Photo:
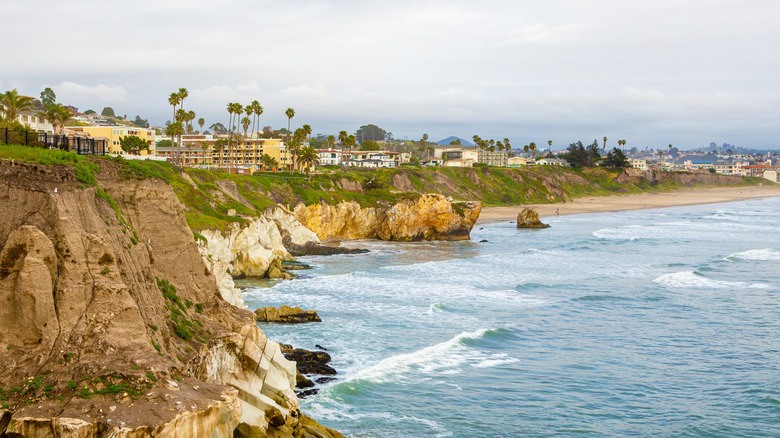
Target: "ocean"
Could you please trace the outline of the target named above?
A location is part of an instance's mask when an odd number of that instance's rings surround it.
[[[475,226],[471,241],[404,243],[369,241],[347,242],[348,246],[370,248],[367,254],[300,258],[315,269],[301,272],[301,279],[248,287],[243,296],[250,308],[288,304],[318,311],[324,322],[304,325],[259,325],[272,339],[310,350],[319,344],[330,352],[339,379],[320,386],[320,393],[301,401],[305,413],[351,437],[512,437],[589,436],[780,437],[780,204],[780,198],[722,204],[548,218],[551,228],[543,230],[517,230],[513,221]]]

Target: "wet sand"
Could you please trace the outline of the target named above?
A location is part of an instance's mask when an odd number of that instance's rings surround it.
[[[631,210],[718,203],[780,196],[780,186],[711,188],[703,189],[685,189],[676,191],[659,193],[645,193],[633,195],[621,195],[586,197],[576,199],[570,202],[543,204],[528,204],[504,207],[484,207],[477,222],[484,223],[508,220],[516,220],[517,214],[525,207],[531,207],[536,209],[542,217],[554,216],[557,210],[562,215],[603,212],[613,212]]]

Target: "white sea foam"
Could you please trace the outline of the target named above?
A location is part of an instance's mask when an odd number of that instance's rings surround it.
[[[478,368],[490,368],[517,362],[519,361],[518,359],[511,357],[504,353],[500,353],[489,356],[491,357],[478,363],[472,365],[473,367]]]
[[[765,288],[768,286],[761,284],[750,284],[742,282],[736,282],[711,279],[693,271],[682,271],[680,272],[670,273],[662,275],[654,280],[654,282],[663,286],[672,288],[695,289],[715,289],[738,288]]]
[[[482,329],[472,332],[463,332],[444,342],[409,353],[395,355],[382,360],[374,365],[359,371],[346,379],[345,382],[359,380],[373,381],[379,383],[392,381],[401,376],[407,376],[415,371],[424,373],[453,374],[460,372],[460,367],[466,362],[480,363],[489,357],[463,344],[463,340],[473,340],[480,339],[493,330],[487,329]]]
[[[780,251],[772,249],[756,249],[732,254],[727,257],[726,260],[737,260],[760,261],[776,261],[780,260]]]

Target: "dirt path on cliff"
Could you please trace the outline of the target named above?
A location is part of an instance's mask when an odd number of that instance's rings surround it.
[[[543,204],[527,204],[514,206],[484,207],[476,224],[510,220],[516,220],[517,215],[524,207],[531,207],[536,209],[542,217],[555,216],[557,210],[560,215],[607,212],[706,204],[719,203],[780,196],[780,186],[766,186],[760,187],[753,186],[749,187],[738,187],[695,189],[685,189],[676,191],[659,193],[645,193],[633,195],[618,195],[598,197],[585,197],[576,199],[570,202]]]

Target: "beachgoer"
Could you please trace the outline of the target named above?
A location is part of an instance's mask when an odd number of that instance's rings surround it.
[[[556,213],[555,211],[556,216],[559,216],[559,210],[560,209],[556,208]]]

